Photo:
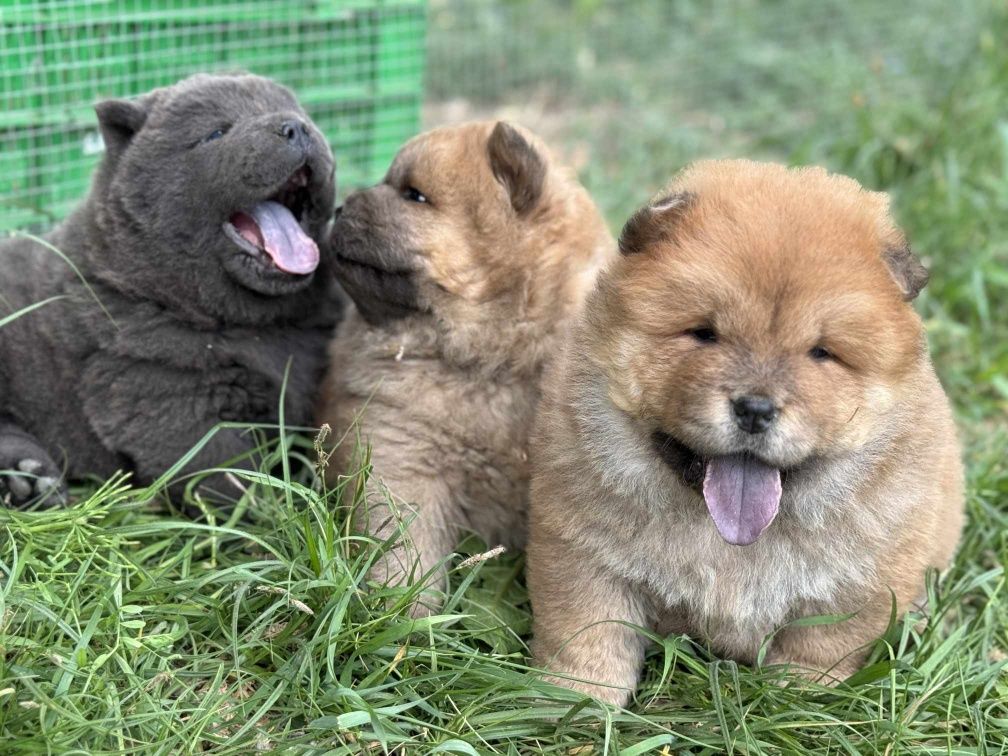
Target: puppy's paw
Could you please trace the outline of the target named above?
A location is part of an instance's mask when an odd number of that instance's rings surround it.
[[[419,564],[408,563],[403,549],[396,548],[381,556],[369,570],[368,579],[373,584],[392,587],[409,587],[417,591],[409,606],[409,615],[414,619],[421,619],[434,615],[441,609],[443,602],[443,594],[434,587],[444,583],[444,570],[437,570],[434,575],[426,575]]]
[[[37,503],[47,506],[65,505],[67,501],[67,492],[61,469],[41,445],[29,436],[16,431],[0,431],[0,500],[6,505],[18,508]]]
[[[593,683],[578,679],[547,674],[543,677],[544,681],[560,687],[567,688],[584,694],[598,701],[618,707],[625,707],[629,701],[632,691],[627,688]]]
[[[220,370],[217,376],[212,397],[218,416],[224,421],[245,421],[251,418],[269,417],[276,409],[276,404],[279,398],[279,390],[263,376],[243,367],[233,367]]]

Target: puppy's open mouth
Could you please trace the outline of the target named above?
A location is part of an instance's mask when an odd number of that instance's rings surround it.
[[[251,207],[234,213],[223,225],[224,233],[242,250],[261,263],[290,275],[301,276],[311,274],[319,265],[319,249],[315,242],[306,234],[301,225],[310,203],[309,185],[311,177],[311,168],[303,166],[294,172],[275,194]]]
[[[710,515],[721,537],[732,545],[747,545],[755,542],[773,521],[779,510],[783,484],[788,471],[772,467],[750,454],[734,454],[705,458],[663,431],[655,431],[652,436],[655,447],[662,459],[680,474],[684,484],[694,489],[703,497]]]

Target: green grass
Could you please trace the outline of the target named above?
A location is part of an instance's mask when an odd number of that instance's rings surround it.
[[[188,518],[162,503],[155,490],[138,490],[118,480],[79,488],[77,505],[58,512],[0,512],[0,752],[79,753],[288,750],[292,752],[510,753],[877,754],[1008,754],[1008,607],[1004,572],[1008,559],[1008,54],[1008,10],[995,3],[970,3],[960,9],[930,1],[888,10],[861,0],[842,4],[732,3],[676,4],[676,20],[644,4],[628,19],[597,3],[478,5],[491,21],[463,18],[471,33],[453,54],[477,61],[507,29],[539,23],[559,40],[552,48],[527,39],[515,65],[521,75],[479,88],[480,69],[455,84],[475,113],[540,97],[560,117],[548,136],[565,152],[586,154],[580,171],[615,226],[688,159],[706,154],[751,154],[827,165],[894,194],[898,216],[933,273],[918,307],[927,320],[935,362],[957,410],[966,450],[969,522],[956,565],[933,590],[933,617],[900,619],[876,646],[861,678],[832,689],[715,659],[685,638],[657,639],[635,700],[627,711],[605,710],[573,694],[543,685],[525,668],[530,617],[519,554],[462,564],[483,546],[469,541],[453,564],[451,595],[442,615],[417,623],[406,614],[409,591],[365,591],[364,575],[380,546],[351,535],[336,492],[322,492],[313,479],[314,452],[307,436],[270,448],[266,470],[294,469],[294,475],[233,473],[249,487],[235,509]],[[448,35],[432,37],[431,66],[448,65]],[[434,25],[457,3],[432,3]],[[444,76],[431,93],[455,96]],[[577,64],[594,40],[595,63]],[[663,34],[668,37],[659,55],[649,44]],[[712,45],[734,28],[732,46]],[[870,51],[887,49],[878,67]]]

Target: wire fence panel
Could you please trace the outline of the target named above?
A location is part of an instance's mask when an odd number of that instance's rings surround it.
[[[168,84],[192,73],[245,70],[269,76],[294,89],[302,103],[330,141],[337,156],[340,183],[345,187],[366,184],[380,176],[400,143],[417,131],[422,93],[426,7],[423,0],[257,0],[253,2],[185,0],[0,0],[0,176],[0,229],[43,226],[63,217],[84,194],[102,148],[93,111],[94,102],[110,97],[128,97]]]

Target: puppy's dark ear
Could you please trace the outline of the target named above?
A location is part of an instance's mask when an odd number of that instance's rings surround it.
[[[695,201],[695,195],[689,192],[681,192],[664,196],[647,205],[634,213],[626,223],[619,237],[619,249],[622,254],[627,255],[638,253],[655,243],[673,238],[677,227],[687,211]]]
[[[146,103],[142,100],[111,99],[98,103],[95,107],[101,132],[107,153],[112,157],[116,157],[123,151],[135,134],[143,125],[147,117],[147,110]]]
[[[890,273],[902,292],[905,301],[912,301],[927,284],[929,277],[929,272],[912,251],[908,244],[887,248],[883,253],[883,260],[887,266]]]
[[[529,144],[515,128],[502,121],[496,124],[488,140],[487,149],[490,165],[496,179],[503,184],[508,191],[513,209],[520,215],[525,214],[537,204],[542,194],[546,171],[546,166],[543,159],[533,146]]]

